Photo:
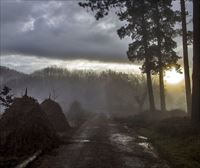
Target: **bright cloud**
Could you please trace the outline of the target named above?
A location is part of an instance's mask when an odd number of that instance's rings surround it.
[[[72,60],[65,60],[51,59],[34,57],[34,56],[29,57],[18,55],[11,55],[9,56],[4,56],[0,57],[0,61],[2,66],[4,66],[26,73],[31,73],[36,70],[44,68],[50,66],[55,66],[63,68],[67,68],[70,71],[74,71],[78,70],[85,71],[91,71],[100,72],[108,70],[112,70],[117,72],[130,73],[134,73],[138,74],[142,71],[140,71],[140,66],[129,63],[106,62],[98,61],[86,60],[82,59]]]

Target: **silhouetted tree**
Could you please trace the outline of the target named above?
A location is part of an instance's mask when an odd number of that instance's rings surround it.
[[[80,3],[81,6],[90,8],[92,11],[96,11],[96,15],[95,16],[97,20],[103,17],[108,14],[110,8],[117,7],[119,8],[116,13],[121,21],[125,21],[129,24],[125,24],[127,25],[121,27],[118,31],[118,35],[122,38],[126,36],[128,36],[132,38],[133,42],[129,45],[129,49],[127,53],[128,57],[130,61],[144,61],[144,63],[142,67],[143,72],[146,73],[147,79],[147,84],[149,99],[150,111],[155,111],[155,105],[152,84],[151,73],[153,65],[153,59],[150,54],[149,56],[150,50],[149,49],[150,42],[152,37],[150,32],[152,24],[150,19],[149,21],[150,10],[149,9],[151,4],[145,2],[147,1],[143,0],[141,1],[131,0],[133,1],[127,0],[113,0],[115,1],[104,0],[98,1],[90,0],[86,3]]]
[[[69,119],[69,120],[72,124],[72,126],[79,126],[84,123],[86,119],[85,112],[82,108],[81,103],[77,101],[74,101],[70,106],[70,108],[68,112],[67,116]]]
[[[102,0],[100,1],[88,0],[87,3],[80,3],[81,6],[90,8],[93,11],[97,11],[95,16],[97,20],[102,17],[108,14],[110,8],[114,8],[119,7],[116,13],[121,21],[126,21],[126,24],[118,30],[118,34],[122,39],[126,36],[131,37],[133,41],[129,46],[127,54],[130,61],[143,61],[142,71],[147,74],[147,84],[150,104],[150,108],[153,112],[155,110],[155,106],[152,85],[152,81],[151,76],[152,72],[159,72],[160,90],[161,110],[164,111],[166,110],[165,96],[164,89],[164,70],[174,66],[175,66],[177,70],[181,67],[177,63],[179,57],[177,56],[175,51],[176,43],[173,39],[177,32],[173,28],[178,18],[177,16],[177,12],[172,10],[172,0],[163,1],[147,0],[135,1],[137,0],[112,0],[114,1]]]
[[[181,8],[182,27],[182,32],[183,48],[183,54],[184,66],[185,82],[186,99],[187,105],[187,109],[188,115],[191,111],[191,92],[190,75],[189,68],[188,53],[187,34],[187,30],[186,15],[187,15],[185,7],[185,0],[180,0]]]
[[[13,95],[10,95],[9,93],[11,90],[9,87],[5,86],[4,87],[0,93],[0,104],[6,107],[6,108],[9,107],[10,107],[10,106],[13,102]]]
[[[138,95],[135,96],[135,99],[139,106],[139,111],[142,112],[144,103],[147,95],[147,93],[145,90],[140,96]]]
[[[179,22],[179,16],[177,12],[172,10],[172,0],[163,1],[157,0],[153,0],[151,1],[152,5],[152,18],[154,23],[153,30],[153,34],[154,40],[152,40],[151,51],[151,55],[155,56],[158,59],[156,60],[157,64],[156,66],[155,72],[158,72],[159,76],[160,90],[160,95],[161,111],[166,111],[165,93],[164,80],[164,72],[166,69],[170,69],[171,67],[175,67],[178,71],[180,67],[181,66],[177,64],[177,62],[179,58],[174,50],[177,46],[176,42],[172,39],[177,35],[177,31],[174,28],[175,25],[178,20]]]
[[[192,80],[193,78],[192,96],[192,113],[191,118],[192,116],[192,121],[195,122],[200,123],[200,102],[199,104],[200,98],[200,60],[200,11],[200,1],[198,0],[193,0],[193,36],[194,34],[193,39],[193,75]]]

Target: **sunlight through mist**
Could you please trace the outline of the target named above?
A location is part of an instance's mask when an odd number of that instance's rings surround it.
[[[52,66],[56,66],[61,68],[65,68],[69,70],[70,71],[91,71],[100,72],[110,70],[118,72],[129,73],[137,73],[135,74],[141,73],[139,65],[135,65],[130,63],[107,62],[100,61],[94,60],[79,59],[71,60],[47,59],[49,58],[40,58],[32,56],[26,57],[28,56],[16,55],[11,55],[7,56],[2,56],[0,59],[2,67],[3,66],[5,66],[18,71],[26,73],[31,73],[37,70],[48,67]]]
[[[165,78],[164,76],[165,81],[169,84],[177,84],[183,81],[184,77],[184,76],[183,72],[182,74],[178,73],[174,68],[171,70],[169,70],[165,72]]]

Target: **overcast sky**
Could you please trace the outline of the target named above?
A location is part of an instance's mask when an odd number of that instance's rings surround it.
[[[99,21],[96,21],[93,14],[88,12],[79,6],[77,0],[71,1],[68,0],[64,1],[54,1],[42,0],[38,1],[22,0],[0,0],[1,9],[0,12],[0,16],[1,30],[0,28],[1,65],[6,65],[12,67],[23,67],[25,61],[27,66],[29,65],[26,60],[19,62],[19,57],[23,55],[23,60],[27,58],[27,60],[32,61],[39,58],[52,60],[83,59],[109,61],[127,61],[126,52],[128,48],[129,39],[128,38],[120,40],[115,31],[124,23],[119,22],[116,16],[112,14]],[[34,64],[35,68],[38,64]],[[180,45],[178,51],[181,48]]]
[[[92,14],[78,6],[78,1],[34,1],[29,1],[1,0],[1,43],[2,55],[18,54],[39,56],[51,58],[81,58],[104,59],[120,59],[125,57],[128,44],[128,40],[120,40],[115,31],[120,27],[120,23],[114,15],[107,17],[101,21],[97,22]]]

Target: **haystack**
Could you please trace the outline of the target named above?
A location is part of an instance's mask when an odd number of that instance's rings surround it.
[[[32,98],[25,95],[21,98],[16,98],[11,106],[5,112],[0,120],[0,150],[1,154],[24,155],[34,152],[41,149],[48,149],[57,146],[59,141],[55,131],[48,118],[36,100]]]
[[[62,110],[62,109],[58,103],[54,101],[49,98],[50,99],[47,99],[41,103],[41,106],[44,111],[46,114],[49,120],[50,121],[57,132],[64,132],[68,130],[69,130],[70,127],[66,118]]]

